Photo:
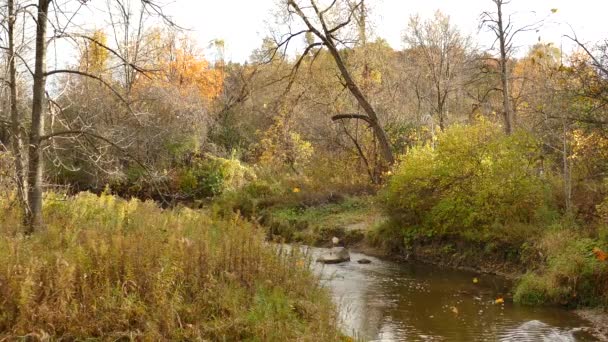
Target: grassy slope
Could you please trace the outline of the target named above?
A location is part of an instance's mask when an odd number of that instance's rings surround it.
[[[106,339],[133,338],[148,340],[206,340],[285,341],[289,340],[318,341],[340,340],[334,309],[326,292],[318,286],[304,259],[298,255],[285,255],[281,257],[263,241],[264,233],[255,226],[237,218],[216,220],[201,212],[187,209],[175,210],[162,210],[152,203],[145,203],[83,193],[73,198],[59,198],[49,195],[46,202],[47,229],[27,238],[18,234],[18,219],[5,203],[0,202],[0,300],[0,339],[22,336],[65,338],[73,339],[94,338]]]
[[[319,246],[330,245],[332,237],[336,236],[349,245],[357,244],[363,240],[368,230],[382,220],[382,216],[375,204],[373,196],[363,196],[359,197],[347,197],[337,202],[314,206],[293,205],[272,207],[267,209],[263,218],[263,222],[268,228],[271,235],[293,241]]]

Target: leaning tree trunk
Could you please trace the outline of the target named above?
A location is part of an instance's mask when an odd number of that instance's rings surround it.
[[[31,233],[42,226],[42,195],[43,169],[42,138],[44,131],[44,101],[46,77],[46,50],[47,46],[46,39],[47,19],[49,4],[50,0],[38,0],[38,8],[36,38],[35,63],[33,90],[32,110],[31,125],[29,143],[29,159],[28,181],[29,185],[28,194],[29,213],[26,222],[26,233]]]
[[[571,170],[571,166],[569,161],[568,140],[568,129],[565,118],[562,118],[563,137],[562,138],[563,149],[562,153],[563,163],[564,192],[564,199],[566,211],[570,212],[572,205],[572,187]]]
[[[17,186],[17,194],[20,206],[23,208],[26,218],[28,214],[27,195],[27,184],[24,165],[23,154],[24,153],[23,144],[22,123],[18,112],[17,99],[16,56],[14,40],[15,32],[14,28],[16,19],[14,0],[8,0],[7,4],[8,10],[8,21],[7,25],[9,77],[10,101],[11,133],[11,148],[14,158],[15,171]]]
[[[293,8],[297,14],[304,22],[310,31],[319,38],[328,49],[338,68],[345,82],[346,86],[366,113],[370,125],[378,141],[383,159],[390,165],[394,164],[394,158],[388,138],[383,128],[373,107],[357,85],[347,68],[335,44],[335,32],[339,27],[333,29],[329,29],[324,19],[323,15],[327,10],[321,12],[318,8],[314,0],[311,0],[311,5],[317,15],[317,19],[321,22],[322,29],[317,29],[294,0],[288,0],[287,4]]]
[[[353,96],[354,96],[369,118],[369,123],[378,141],[383,158],[387,163],[392,164],[394,163],[394,158],[388,138],[385,131],[382,126],[374,109],[355,82],[341,57],[338,50],[333,46],[326,44],[339,69],[347,87]]]

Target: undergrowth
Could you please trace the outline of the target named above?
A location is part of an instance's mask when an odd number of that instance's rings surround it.
[[[554,227],[546,233],[539,242],[537,247],[539,252],[545,259],[540,267],[530,267],[530,271],[525,274],[518,283],[514,296],[514,300],[520,303],[529,305],[552,304],[566,305],[574,307],[591,307],[604,306],[608,308],[608,262],[593,254],[594,250],[606,250],[608,246],[608,241],[585,233],[579,229],[577,230]]]
[[[46,228],[30,236],[20,235],[19,218],[8,205],[0,200],[0,329],[0,339],[30,338],[128,340],[300,341],[328,341],[340,339],[335,313],[328,294],[320,287],[309,269],[306,256],[280,250],[265,243],[263,231],[235,216],[217,220],[202,212],[186,209],[162,210],[152,202],[126,201],[112,196],[82,193],[72,198],[48,194],[45,201]]]

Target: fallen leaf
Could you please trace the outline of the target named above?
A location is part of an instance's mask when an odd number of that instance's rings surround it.
[[[474,279],[472,280],[474,284],[477,284],[479,282],[478,278],[474,277],[476,278],[472,278]]]
[[[459,313],[458,309],[454,306],[452,306],[451,309],[452,312],[457,315]]]
[[[604,261],[608,260],[608,253],[605,252],[601,249],[597,247],[596,247],[592,249],[592,251],[598,261]]]
[[[557,13],[558,11],[558,9],[556,8],[552,8],[551,11],[553,13]]]
[[[495,304],[502,304],[504,303],[504,299],[501,297],[500,297],[495,300]]]

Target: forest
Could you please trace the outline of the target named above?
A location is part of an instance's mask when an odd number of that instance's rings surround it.
[[[393,46],[373,32],[373,0],[277,0],[262,44],[243,62],[226,59],[226,42],[218,37],[206,46],[165,11],[164,0],[0,0],[0,260],[0,340],[87,340],[340,341],[359,340],[343,329],[338,307],[316,272],[313,257],[293,246],[331,247],[336,244],[396,263],[422,263],[480,274],[496,274],[512,282],[508,291],[493,300],[496,304],[558,308],[565,312],[591,309],[596,320],[608,319],[608,39],[590,42],[573,29],[563,38],[573,49],[539,38],[534,45],[519,46],[519,36],[534,34],[561,9],[549,7],[530,22],[519,20],[511,9],[519,0],[486,0],[486,7],[477,9],[479,31],[492,36],[492,46],[482,47],[476,36],[462,31],[440,7],[432,16],[403,17],[402,46]],[[595,338],[608,339],[606,327],[596,323]],[[460,315],[455,305],[449,315]]]

